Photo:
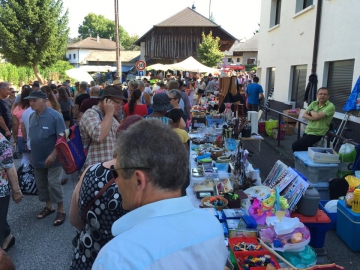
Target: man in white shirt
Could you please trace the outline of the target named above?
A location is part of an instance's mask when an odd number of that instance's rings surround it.
[[[189,159],[188,154],[179,137],[172,129],[158,120],[141,120],[119,134],[116,150],[117,160],[112,172],[122,197],[122,207],[130,212],[119,219],[112,226],[113,239],[101,249],[93,265],[92,270],[107,269],[173,269],[177,270],[190,269],[223,269],[226,263],[228,252],[224,244],[224,237],[222,228],[218,220],[206,210],[195,208],[187,196],[181,197],[181,190],[185,188],[185,180],[188,174]]]

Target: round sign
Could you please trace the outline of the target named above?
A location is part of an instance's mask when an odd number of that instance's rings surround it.
[[[142,71],[145,70],[146,66],[146,62],[142,60],[140,60],[136,62],[135,66],[138,71]]]

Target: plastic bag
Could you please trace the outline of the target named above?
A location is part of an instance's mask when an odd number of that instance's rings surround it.
[[[278,122],[278,120],[275,120],[271,119],[267,121],[265,121],[265,129],[268,136],[272,136],[272,129],[277,128]]]
[[[339,153],[339,158],[341,162],[339,165],[339,170],[337,175],[338,177],[342,177],[346,175],[352,174],[352,168],[356,158],[356,150],[354,145],[347,143],[346,143],[341,146],[338,155]]]

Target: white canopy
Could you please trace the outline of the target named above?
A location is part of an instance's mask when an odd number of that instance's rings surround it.
[[[98,65],[100,66],[94,65],[84,65],[78,68],[87,72],[107,72],[108,70],[113,71],[117,70],[116,69],[116,67],[108,66],[110,65]]]
[[[93,81],[93,79],[89,74],[89,73],[82,69],[78,68],[72,68],[74,69],[67,70],[65,73],[70,77],[76,80],[81,81],[85,81],[89,83],[91,81]]]
[[[146,70],[160,70],[165,71],[169,69],[168,66],[163,64],[157,63],[158,64],[154,64],[146,67]]]
[[[169,65],[166,66],[170,69],[171,69],[183,71],[187,71],[203,73],[213,73],[217,70],[216,69],[209,67],[206,66],[202,64],[195,59],[191,56],[190,57],[186,59],[181,62]]]

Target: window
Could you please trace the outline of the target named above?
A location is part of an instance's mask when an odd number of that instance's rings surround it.
[[[296,8],[295,13],[297,13],[304,9],[305,9],[310,6],[313,5],[313,0],[296,0]]]
[[[292,69],[292,84],[291,101],[295,102],[295,107],[298,108],[303,108],[305,92],[307,80],[307,75],[306,77],[307,71],[307,65],[303,65],[301,66],[293,66]]]
[[[73,59],[76,59],[76,54],[73,54]]]
[[[280,24],[281,6],[281,0],[271,0],[271,6],[270,23],[270,28],[275,26],[279,24]]]
[[[237,57],[237,60],[236,60],[238,63],[241,62],[239,57],[238,59]]]
[[[255,63],[256,59],[252,58],[248,58],[250,59],[247,59],[247,63],[248,65],[253,64],[257,64]]]
[[[276,68],[268,68],[268,82],[267,89],[268,97],[271,93],[271,96],[273,96],[274,86],[275,80],[275,76]]]
[[[232,58],[228,58],[227,61],[227,62],[231,63],[232,62]]]
[[[352,87],[353,78],[354,70],[354,60],[346,60],[344,61],[339,61],[329,62],[328,77],[327,86],[329,90],[330,96],[330,100],[335,106],[336,112],[344,113],[342,109],[347,101],[351,93]]]
[[[71,54],[69,54],[69,60],[71,60]]]

